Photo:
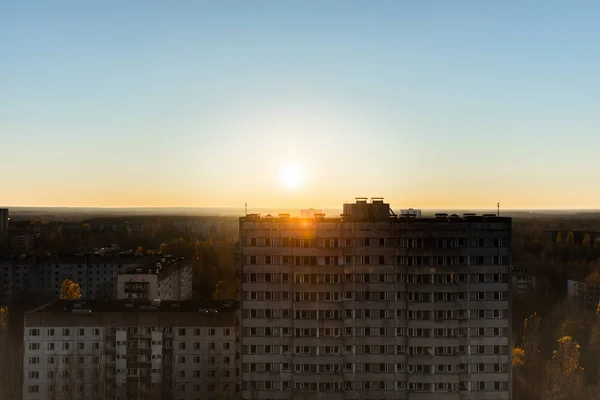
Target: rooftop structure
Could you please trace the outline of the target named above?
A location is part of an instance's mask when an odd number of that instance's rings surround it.
[[[132,268],[124,273],[117,276],[117,299],[130,299],[151,300],[155,299],[168,300],[184,300],[192,297],[192,265],[190,259],[165,256],[147,265]]]

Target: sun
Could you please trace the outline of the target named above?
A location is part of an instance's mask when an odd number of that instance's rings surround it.
[[[293,189],[297,187],[302,183],[303,179],[303,175],[302,171],[299,167],[290,165],[286,167],[281,171],[280,176],[281,181],[284,185],[290,189]]]

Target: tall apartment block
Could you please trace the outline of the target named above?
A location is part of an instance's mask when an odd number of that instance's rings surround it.
[[[6,208],[0,208],[0,234],[4,234],[7,233],[8,229],[9,217],[9,210]]]
[[[231,302],[168,301],[164,302],[91,301],[83,302],[56,301],[27,313],[24,322],[23,400],[47,400],[69,399],[94,400],[161,399],[194,400],[206,399],[213,400],[235,397],[237,380],[235,365],[236,323],[235,304]]]
[[[240,238],[238,276],[240,355],[242,378],[242,398],[247,399],[358,399],[363,400],[386,399],[509,399],[511,390],[509,308],[511,219],[489,214],[438,215],[422,219],[417,209],[397,216],[383,200],[359,198],[355,203],[345,204],[339,218],[328,218],[318,212],[311,218],[294,218],[287,214],[273,216],[248,215],[240,219]]]

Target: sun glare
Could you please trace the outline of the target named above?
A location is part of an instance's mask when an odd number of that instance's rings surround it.
[[[290,189],[293,189],[297,187],[302,183],[303,177],[302,171],[296,166],[287,166],[282,170],[280,175],[281,181],[284,185]]]

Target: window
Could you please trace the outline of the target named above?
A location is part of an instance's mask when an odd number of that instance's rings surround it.
[[[29,336],[39,336],[40,334],[40,330],[38,329],[29,329]]]
[[[38,343],[29,343],[29,349],[30,351],[34,351],[39,350],[40,346],[40,344]]]
[[[70,334],[70,329],[68,328],[63,328],[62,331],[62,336],[69,336]]]
[[[28,376],[31,379],[39,379],[39,371],[29,371]]]
[[[185,336],[186,334],[186,329],[184,328],[179,328],[178,331],[178,335],[181,336]]]
[[[70,343],[68,342],[63,342],[62,347],[63,350],[69,350],[70,346]]]
[[[79,331],[79,336],[83,336],[85,335],[85,331],[84,328],[80,328]]]
[[[39,386],[37,385],[29,385],[28,388],[28,393],[38,393],[39,391]]]
[[[47,336],[54,336],[54,328],[50,328],[48,329],[47,330]]]
[[[216,332],[217,331],[213,328],[209,328],[208,333],[209,336],[215,336]]]
[[[30,365],[34,365],[39,364],[39,357],[29,357],[29,363]]]

